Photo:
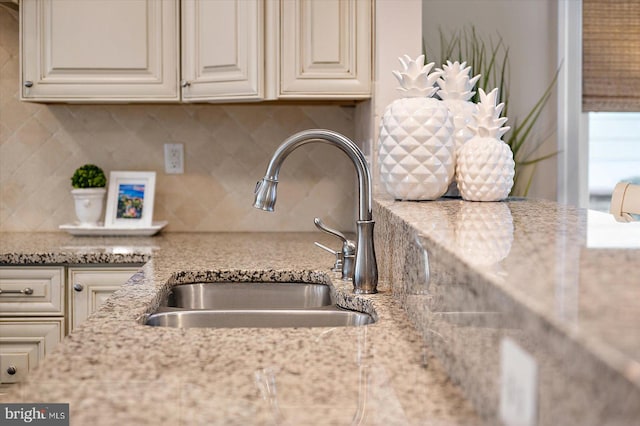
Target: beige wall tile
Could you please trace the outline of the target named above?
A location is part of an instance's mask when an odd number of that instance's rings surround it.
[[[284,164],[281,175],[282,188],[275,214],[269,214],[252,208],[255,182],[263,176],[269,159],[276,148],[285,138],[298,131],[310,128],[326,128],[338,131],[349,137],[354,137],[354,108],[349,106],[288,104],[178,105],[79,105],[23,103],[19,101],[17,22],[0,7],[0,196],[0,231],[56,231],[61,224],[74,222],[75,218],[69,178],[76,168],[86,163],[96,163],[108,173],[114,170],[148,170],[157,172],[154,220],[169,220],[167,231],[314,231],[313,217],[319,216],[338,229],[353,230],[355,217],[355,172],[347,157],[337,149],[319,144],[308,145],[294,152]],[[185,175],[164,175],[163,148],[164,143],[183,143],[185,148]]]

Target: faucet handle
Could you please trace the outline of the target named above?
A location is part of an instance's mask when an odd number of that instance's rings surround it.
[[[314,222],[317,228],[329,234],[337,237],[342,240],[342,248],[340,252],[334,251],[316,242],[316,245],[336,255],[336,262],[333,269],[334,271],[341,270],[342,272],[342,279],[349,280],[353,279],[355,260],[356,246],[354,242],[346,238],[344,234],[325,225],[321,218],[314,218]]]
[[[314,222],[317,228],[329,234],[337,237],[341,240],[343,244],[342,248],[342,252],[344,256],[355,256],[356,248],[355,243],[351,240],[347,239],[345,235],[341,232],[327,226],[321,219],[316,217],[314,218]]]
[[[349,241],[347,239],[343,233],[327,226],[320,218],[316,217],[315,219],[314,217],[314,223],[318,229],[323,231],[329,234],[337,237],[342,240],[343,244]]]

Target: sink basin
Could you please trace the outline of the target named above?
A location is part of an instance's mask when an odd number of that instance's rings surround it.
[[[262,328],[295,327],[321,327],[360,326],[373,323],[373,318],[365,313],[346,310],[335,307],[320,309],[299,309],[249,310],[245,309],[237,310],[170,310],[158,312],[148,316],[145,325],[184,328],[200,327],[221,328],[255,327]]]
[[[223,282],[221,283],[198,283],[177,285],[173,287],[166,301],[161,306],[192,309],[271,309],[294,308],[310,308],[327,306],[333,303],[330,293],[330,288],[326,285],[319,284],[284,282]]]
[[[161,302],[158,310],[146,317],[145,324],[151,326],[186,328],[198,327],[221,328],[255,327],[260,328],[289,327],[323,327],[358,326],[374,323],[373,318],[369,314],[338,308],[331,296],[330,287],[322,284],[287,282],[216,282],[214,283],[198,283],[180,284],[172,287],[166,299]]]

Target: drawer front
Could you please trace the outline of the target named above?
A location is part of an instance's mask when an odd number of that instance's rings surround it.
[[[29,319],[21,318],[12,319],[8,318],[0,318],[0,391],[6,390],[6,385],[22,381],[28,372],[34,368],[63,338],[64,326],[64,318],[60,317],[52,318],[33,318]]]
[[[0,317],[7,316],[47,316],[64,315],[64,267],[0,267]]]
[[[133,275],[139,270],[139,267],[127,268],[122,268],[108,267],[110,268],[91,269],[81,268],[77,269],[73,268],[69,268],[69,290],[70,316],[69,321],[70,331],[72,331],[79,325],[86,320],[89,315],[95,311],[120,287]]]
[[[30,369],[34,368],[36,364],[35,355],[30,351],[28,347],[23,347],[15,353],[2,353],[1,348],[0,349],[0,384],[11,384],[23,381]]]

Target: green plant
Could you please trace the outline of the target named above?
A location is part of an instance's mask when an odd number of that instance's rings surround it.
[[[557,155],[557,151],[540,155],[539,150],[547,139],[534,137],[532,131],[540,115],[550,98],[557,81],[558,71],[544,92],[522,120],[517,117],[509,117],[509,49],[505,44],[501,36],[497,34],[497,40],[491,37],[485,38],[479,34],[474,26],[469,26],[448,35],[439,29],[440,47],[440,57],[427,59],[438,64],[444,64],[447,60],[465,62],[472,68],[472,74],[482,74],[476,86],[488,92],[495,88],[499,90],[499,103],[504,103],[503,116],[508,117],[511,130],[504,135],[503,140],[512,150],[515,163],[515,173],[512,195],[526,196],[530,188],[537,164]],[[477,91],[471,101],[477,103],[479,99]]]
[[[92,164],[87,164],[77,168],[71,179],[73,189],[74,188],[100,188],[106,186],[106,178],[103,170],[99,167]]]

